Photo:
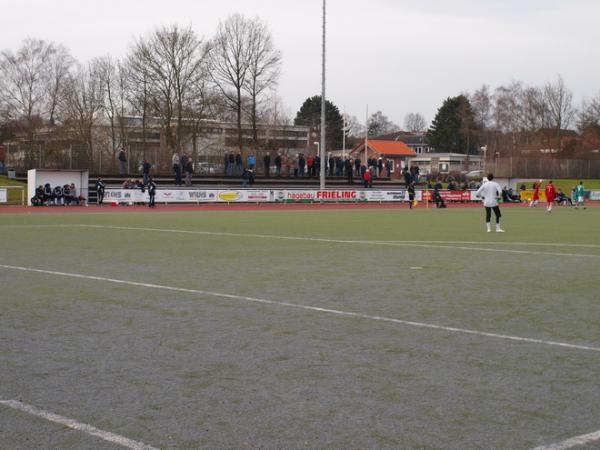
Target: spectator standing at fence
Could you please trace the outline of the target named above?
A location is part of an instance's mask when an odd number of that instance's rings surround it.
[[[243,172],[243,163],[241,153],[238,151],[235,155],[235,166],[234,175],[238,176],[242,174]]]
[[[309,177],[313,175],[313,169],[314,159],[313,155],[308,155],[308,156],[306,159],[307,176],[309,176]]]
[[[224,153],[223,162],[224,163],[223,170],[223,175],[228,176],[229,174],[229,156],[228,152],[226,152]]]
[[[270,170],[271,160],[269,152],[268,152],[263,156],[264,172],[266,177],[270,177]]]
[[[361,175],[361,162],[360,158],[356,158],[354,161],[354,165],[355,175],[356,177],[360,177]]]
[[[393,167],[394,161],[391,159],[387,159],[385,165],[388,179],[390,176],[391,178],[391,172]]]
[[[487,233],[491,232],[491,213],[493,209],[496,219],[496,232],[504,233],[504,230],[500,227],[501,212],[498,203],[498,199],[501,195],[502,191],[501,187],[497,183],[493,181],[494,176],[491,172],[487,177],[487,181],[480,187],[476,193],[476,197],[482,198],[486,213],[486,221]]]
[[[191,186],[192,184],[192,178],[194,170],[193,163],[191,159],[192,158],[188,158],[185,167],[185,172],[186,176],[185,181],[186,186]]]
[[[334,157],[330,154],[328,160],[328,172],[329,176],[333,176],[334,174],[335,161]]]
[[[404,179],[405,185],[406,186],[410,185],[413,181],[412,176],[409,171],[408,167],[404,167],[402,174]]]
[[[102,206],[104,198],[105,190],[105,184],[102,179],[102,178],[98,177],[96,181],[96,186],[95,184],[97,195],[97,205]]]
[[[276,156],[274,161],[276,170],[276,175],[277,177],[281,177],[282,159],[281,155],[279,152]]]
[[[142,165],[142,169],[143,181],[144,185],[148,185],[148,180],[150,175],[151,165],[147,160],[144,160],[144,161]]]
[[[306,161],[305,157],[303,153],[300,153],[298,159],[298,167],[299,175],[300,177],[304,177],[305,173]]]
[[[175,185],[177,186],[181,185],[181,162],[179,154],[175,152],[172,157],[172,167],[175,177]]]
[[[151,208],[155,208],[155,202],[156,190],[157,186],[153,179],[154,178],[150,176],[148,185],[149,203],[149,207]]]
[[[556,191],[552,181],[550,180],[545,187],[545,193],[547,201],[547,209],[548,213],[552,213],[552,207],[556,197]]]
[[[250,153],[247,157],[247,168],[250,169],[254,170],[254,169],[256,165],[256,158],[254,154],[252,153]]]
[[[228,160],[229,162],[227,175],[230,176],[232,176],[234,172],[235,162],[235,156],[233,152],[230,152],[228,156]]]
[[[187,154],[185,153],[183,153],[180,158],[180,162],[181,166],[182,174],[184,173],[187,162],[189,158]]]
[[[118,153],[117,158],[119,162],[119,174],[122,175],[126,175],[127,173],[127,157],[125,152],[123,148],[121,148]]]
[[[353,185],[353,164],[351,159],[350,158],[346,158],[345,163],[345,169],[347,180],[349,185]]]

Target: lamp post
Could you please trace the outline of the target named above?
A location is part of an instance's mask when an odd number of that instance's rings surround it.
[[[325,150],[326,122],[325,118],[326,114],[326,0],[323,0],[322,34],[322,84],[321,107],[321,128],[320,145],[319,149]],[[325,188],[325,166],[324,161],[321,161],[320,168],[320,189],[322,192]]]
[[[480,163],[480,167],[484,175],[485,173],[486,163],[487,145],[483,145],[485,146],[480,147],[480,149],[483,155],[483,160],[481,165]]]

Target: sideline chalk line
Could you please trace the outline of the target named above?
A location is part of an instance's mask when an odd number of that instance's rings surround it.
[[[417,243],[420,241],[381,241],[359,240],[349,240],[305,237],[273,235],[201,231],[136,227],[113,226],[101,225],[92,225],[80,224],[75,226],[87,228],[157,232],[187,234],[200,235],[234,237],[272,239],[330,243],[353,244],[407,247],[462,250],[501,253],[555,256],[559,256],[600,259],[600,255],[590,254],[580,254],[557,252],[547,252],[523,250],[500,249],[488,248],[459,246],[455,245],[442,245],[426,243]],[[469,244],[468,241],[462,244]],[[476,244],[482,244],[478,242]]]
[[[200,290],[124,280],[97,276],[32,268],[0,264],[0,268],[19,271],[61,276],[66,277],[108,282],[118,284],[202,295],[206,296],[244,301],[256,303],[286,307],[347,317],[351,317],[384,322],[456,333],[473,335],[520,342],[596,352],[600,352],[600,347],[597,347],[531,338],[507,335],[439,325],[405,320],[354,312],[324,308],[313,306],[251,297]]]
[[[599,441],[600,441],[600,430],[589,434],[583,435],[568,439],[564,441],[546,446],[537,447],[531,450],[565,450]]]
[[[0,404],[8,407],[28,414],[34,416],[42,418],[48,421],[62,425],[72,429],[101,439],[133,450],[159,450],[156,448],[148,445],[116,434],[99,429],[88,424],[82,423],[75,420],[46,411],[40,409],[34,406],[15,400],[0,400]]]

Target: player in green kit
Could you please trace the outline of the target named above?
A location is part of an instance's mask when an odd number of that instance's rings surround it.
[[[586,208],[584,204],[585,192],[585,188],[582,181],[581,180],[579,184],[575,189],[575,194],[576,200],[576,204],[575,209],[579,209],[580,204],[585,211]]]

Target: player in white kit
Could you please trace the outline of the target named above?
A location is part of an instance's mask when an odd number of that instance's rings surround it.
[[[500,225],[501,212],[498,203],[498,197],[500,197],[502,192],[501,188],[497,183],[493,181],[494,175],[490,173],[487,177],[487,181],[484,182],[477,192],[476,196],[483,199],[483,203],[486,211],[486,219],[487,233],[491,232],[491,213],[493,209],[496,219],[496,232],[504,233],[504,231]]]

